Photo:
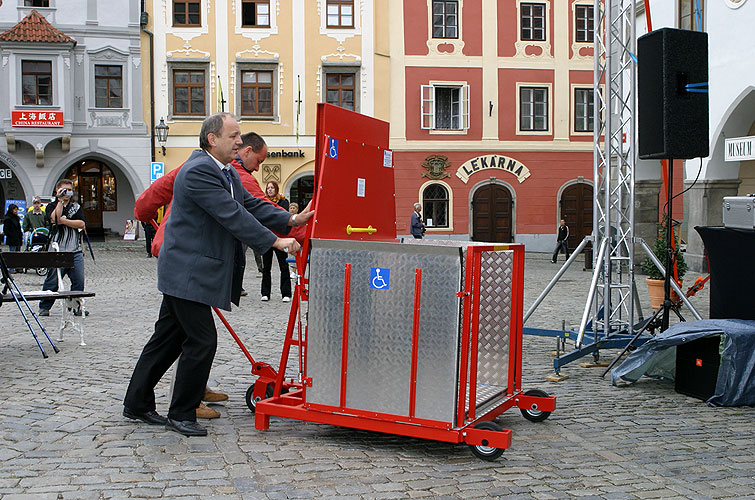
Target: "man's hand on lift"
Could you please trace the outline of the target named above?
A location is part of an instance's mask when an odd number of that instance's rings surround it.
[[[310,205],[308,204],[304,211],[294,215],[289,219],[289,225],[294,227],[306,225],[313,216],[314,212],[310,211]]]
[[[300,248],[300,244],[293,238],[279,238],[272,244],[273,248],[283,251],[287,252],[292,255],[294,255],[298,252]]]

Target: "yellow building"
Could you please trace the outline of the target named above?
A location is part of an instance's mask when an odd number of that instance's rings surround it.
[[[180,165],[198,145],[198,137],[202,119],[221,110],[233,113],[240,120],[242,133],[253,131],[263,136],[268,144],[268,158],[256,176],[262,187],[269,180],[277,180],[290,201],[306,203],[311,195],[313,184],[316,102],[328,102],[384,119],[388,119],[389,69],[387,35],[376,36],[375,26],[387,26],[387,0],[144,0],[142,49],[144,61],[152,61],[154,73],[154,122],[164,121],[170,130],[164,149],[156,147],[156,161],[164,161],[165,173]],[[145,94],[150,95],[150,64],[143,64]],[[150,116],[150,102],[145,101],[144,116]],[[151,55],[149,38],[152,34],[154,45]]]

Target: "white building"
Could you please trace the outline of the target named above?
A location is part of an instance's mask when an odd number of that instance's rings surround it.
[[[710,154],[709,158],[688,160],[684,167],[684,189],[690,186],[699,174],[699,179],[685,195],[685,214],[687,250],[686,259],[692,270],[702,271],[704,260],[702,242],[693,227],[698,226],[722,226],[722,197],[755,193],[755,160],[743,161],[725,161],[724,154],[725,139],[755,135],[755,64],[748,51],[755,45],[755,31],[752,26],[755,19],[755,0],[649,0],[653,30],[666,27],[701,29],[709,34],[709,142]],[[660,162],[638,162],[637,179],[660,179]],[[638,37],[647,32],[643,1],[638,1]],[[681,186],[675,192],[681,191]]]
[[[122,233],[126,218],[132,218],[135,196],[146,188],[150,181],[150,130],[143,117],[139,5],[137,1],[77,0],[6,0],[0,7],[0,94],[8,97],[0,101],[0,126],[5,137],[0,143],[0,204],[4,209],[6,200],[23,200],[28,204],[34,195],[51,196],[57,180],[67,177],[73,179],[86,215],[90,235],[109,230]]]

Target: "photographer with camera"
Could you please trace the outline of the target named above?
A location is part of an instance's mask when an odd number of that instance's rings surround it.
[[[72,200],[73,192],[73,182],[68,179],[62,179],[57,182],[55,190],[56,199],[47,206],[45,214],[46,221],[51,228],[51,242],[57,242],[60,252],[74,252],[74,264],[72,268],[61,268],[61,277],[67,275],[71,282],[71,291],[84,291],[84,261],[82,249],[82,233],[86,226],[85,218],[81,206]],[[56,268],[49,268],[42,290],[57,291],[59,287]],[[55,300],[41,300],[39,308],[39,316],[47,316]]]

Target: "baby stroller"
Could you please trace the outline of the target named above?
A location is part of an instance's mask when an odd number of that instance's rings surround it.
[[[47,251],[49,244],[49,229],[42,227],[40,227],[35,229],[30,235],[27,242],[26,251],[36,252],[43,251]],[[35,268],[37,275],[42,276],[46,275],[47,271],[47,268]]]

